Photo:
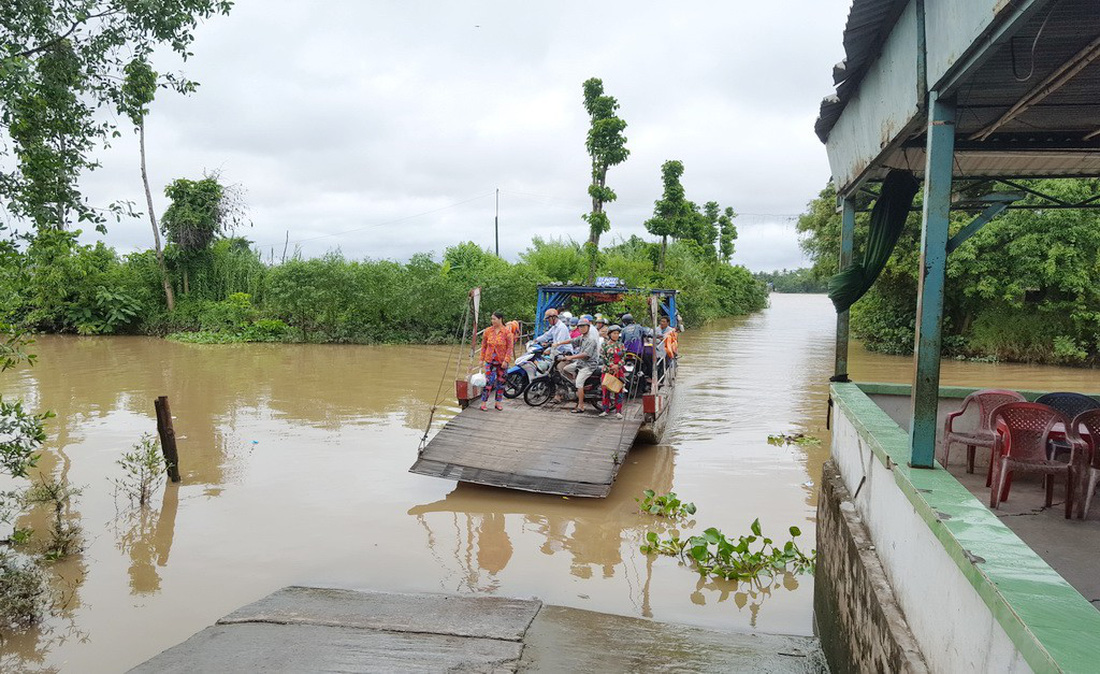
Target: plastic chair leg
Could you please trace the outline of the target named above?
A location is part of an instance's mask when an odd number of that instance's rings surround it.
[[[1072,465],[1067,471],[1066,501],[1065,512],[1065,519],[1071,519],[1075,494],[1075,477]],[[1051,484],[1053,484],[1053,476],[1051,476]]]
[[[1003,460],[998,457],[996,466],[991,465],[989,481],[996,483],[991,486],[989,506],[993,509],[998,509],[1000,500],[1004,469]]]
[[[1052,506],[1054,490],[1054,482],[1052,474],[1045,474],[1043,477],[1043,483],[1045,487],[1046,496],[1044,506],[1048,507]]]
[[[1001,480],[1002,486],[1000,501],[1004,502],[1008,500],[1012,484],[1013,476],[1014,471],[1007,465],[1002,468]]]
[[[974,474],[976,446],[974,445],[967,445],[967,474]]]
[[[1097,484],[1100,482],[1100,469],[1089,467],[1088,485],[1085,494],[1084,509],[1082,517],[1087,518]]]

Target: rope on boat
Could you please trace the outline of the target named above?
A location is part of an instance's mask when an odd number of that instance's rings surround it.
[[[459,348],[465,341],[467,333],[467,328],[470,311],[470,301],[468,300],[459,326],[455,331],[453,342],[445,363],[434,401],[430,408],[428,421],[418,447],[418,455],[422,454],[427,444],[428,437],[434,420],[434,415],[440,402],[444,383],[450,370],[451,361],[454,357],[456,378],[460,365],[460,355],[455,356]]]

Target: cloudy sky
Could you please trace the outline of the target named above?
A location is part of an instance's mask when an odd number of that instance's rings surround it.
[[[589,174],[581,83],[595,75],[620,102],[631,157],[608,174],[619,200],[609,207],[613,237],[645,233],[642,225],[660,192],[659,166],[669,158],[684,161],[687,197],[701,203],[713,199],[740,212],[736,262],[757,270],[803,265],[790,215],[799,213],[829,178],[825,152],[811,130],[820,99],[831,91],[831,66],[842,58],[841,34],[850,0],[785,0],[781,2],[484,2],[239,0],[231,14],[203,24],[183,70],[202,85],[191,97],[162,92],[147,122],[149,166],[158,212],[164,209],[163,185],[173,179],[219,170],[225,182],[242,185],[253,225],[239,232],[278,258],[286,237],[308,257],[338,248],[348,257],[401,258],[468,240],[492,247],[495,190],[500,188],[501,254],[512,259],[536,236],[584,238]],[[97,204],[125,198],[143,206],[135,138],[127,130],[104,156],[103,167],[84,181],[88,193]],[[124,251],[152,246],[147,220],[111,224],[106,240]],[[162,58],[158,70],[177,70],[182,64]]]

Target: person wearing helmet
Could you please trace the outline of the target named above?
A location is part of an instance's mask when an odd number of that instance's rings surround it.
[[[598,364],[598,344],[591,329],[591,323],[585,318],[578,320],[578,327],[581,333],[577,338],[572,339],[570,343],[574,350],[574,354],[564,357],[559,365],[560,371],[566,379],[573,382],[577,392],[577,404],[572,413],[584,413],[584,384],[588,377],[592,375]]]
[[[598,313],[594,321],[594,326],[596,331],[599,344],[601,348],[606,341],[608,332],[607,321],[601,314]]]
[[[605,375],[609,374],[621,380],[626,351],[621,341],[619,341],[621,330],[619,325],[613,325],[607,328],[607,338],[601,349],[601,363]],[[604,417],[609,414],[613,403],[614,405],[616,419],[623,419],[622,410],[626,390],[622,388],[616,392],[611,391],[606,385],[601,385],[603,411],[599,416]]]
[[[567,344],[558,349],[558,353],[571,353],[572,351],[568,345],[570,340],[569,330],[561,319],[556,309],[550,308],[543,314],[549,327],[544,333],[534,338],[535,342],[543,344]]]

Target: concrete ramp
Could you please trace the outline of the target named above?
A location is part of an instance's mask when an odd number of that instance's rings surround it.
[[[493,672],[792,672],[809,674],[827,671],[815,638],[725,633],[556,606],[545,606],[539,601],[490,597],[362,592],[290,586],[231,614],[212,626],[130,671],[139,674],[198,672]]]
[[[598,416],[592,406],[585,414],[570,414],[565,410],[573,404],[531,407],[518,400],[508,402],[503,411],[481,411],[474,404],[449,421],[428,444],[409,472],[454,480],[541,493],[600,498],[606,497],[644,419],[640,402],[632,401],[624,408],[624,421]]]

